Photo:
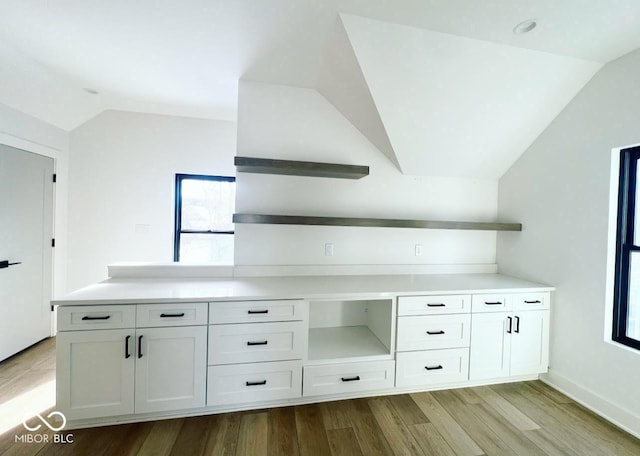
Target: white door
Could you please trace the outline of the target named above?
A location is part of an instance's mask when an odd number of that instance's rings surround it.
[[[192,408],[205,406],[206,394],[207,346],[207,326],[194,326],[192,327],[182,327],[138,329],[136,333],[137,350],[136,357],[135,412],[140,413]]]
[[[130,414],[134,412],[135,331],[131,329],[101,330],[59,332],[56,338],[57,354],[57,406],[68,419],[79,419]]]
[[[471,334],[470,367],[469,376],[471,380],[489,379],[509,376],[509,365],[511,338],[509,332],[511,314],[502,312],[490,313],[473,314],[472,319]]]
[[[0,144],[0,361],[51,335],[51,313],[50,309],[52,265],[53,181],[53,159],[5,146]]]
[[[511,346],[511,375],[532,375],[547,371],[548,367],[549,311],[528,311],[515,314]]]

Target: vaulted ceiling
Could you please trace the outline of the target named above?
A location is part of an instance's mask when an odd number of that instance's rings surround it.
[[[469,0],[183,0],[44,1],[0,0],[0,102],[69,131],[105,109],[114,109],[234,120],[239,78],[318,89],[403,172],[411,174],[450,174],[494,177],[501,174],[602,64],[640,47],[640,2],[633,0],[494,0],[490,2]],[[512,33],[513,25],[530,18],[538,20],[538,28],[525,36]],[[460,162],[459,150],[474,148],[466,167],[453,171]],[[97,96],[86,92],[84,88],[96,89]]]

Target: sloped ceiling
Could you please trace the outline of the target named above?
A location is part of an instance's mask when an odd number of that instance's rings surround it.
[[[566,105],[603,64],[597,62],[462,37],[347,15],[341,15],[322,75],[318,83],[319,90],[357,127],[406,174],[458,177],[499,178]],[[375,130],[382,123],[386,136]],[[381,137],[389,141],[381,145]]]

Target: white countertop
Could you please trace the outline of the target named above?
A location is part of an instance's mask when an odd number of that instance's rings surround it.
[[[189,302],[228,301],[273,299],[311,299],[374,298],[429,294],[490,293],[511,292],[554,291],[553,287],[499,274],[432,274],[428,275],[361,275],[219,278],[137,279],[112,279],[80,289],[51,303],[55,305],[76,305]]]

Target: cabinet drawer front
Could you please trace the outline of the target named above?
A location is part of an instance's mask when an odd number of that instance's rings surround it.
[[[452,315],[428,316],[399,317],[397,331],[397,351],[424,350],[447,348],[468,347],[470,342],[470,328],[471,316],[466,314]]]
[[[468,380],[469,364],[469,348],[460,348],[456,349],[450,349],[414,352],[397,353],[396,387],[404,387],[441,384],[451,382],[462,382]]]
[[[277,323],[239,324],[231,325],[209,325],[209,364],[215,365],[302,359],[306,344],[304,343],[306,334],[304,322],[285,322]]]
[[[476,313],[481,312],[500,312],[512,310],[512,303],[507,294],[481,294],[472,296],[472,312]]]
[[[220,366],[212,366],[208,368],[207,406],[230,404],[288,399],[301,397],[302,381],[302,361],[287,361],[285,362],[275,362]]]
[[[304,320],[308,311],[308,304],[302,300],[290,300],[268,301],[263,301],[214,302],[210,304],[209,315],[209,324],[216,324],[257,322],[288,321]]]
[[[398,315],[418,315],[441,314],[466,313],[470,311],[471,295],[440,295],[438,296],[411,296],[398,298]]]
[[[181,303],[177,304],[141,304],[137,305],[136,318],[136,327],[186,326],[203,325],[207,325],[207,303]]]
[[[311,366],[304,367],[303,384],[303,395],[308,396],[349,393],[363,391],[370,391],[393,388],[394,382],[395,361],[380,361]]]
[[[534,310],[545,310],[550,308],[550,292],[540,292],[538,293],[530,293],[516,294],[512,295],[513,305],[513,311]]]
[[[60,306],[58,309],[58,331],[64,331],[81,330],[135,328],[135,305],[105,305],[103,306]]]

